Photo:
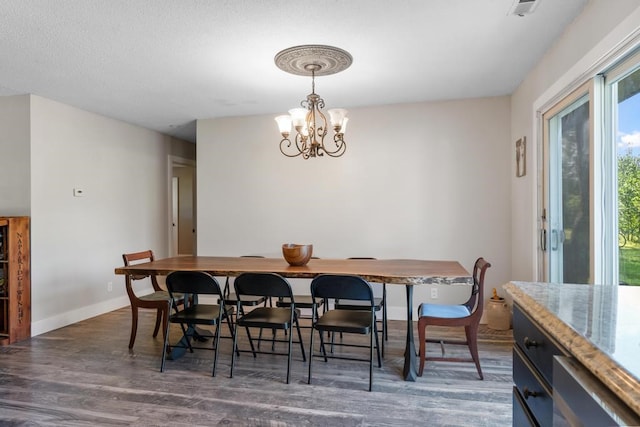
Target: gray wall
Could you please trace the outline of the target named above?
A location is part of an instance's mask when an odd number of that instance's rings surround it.
[[[18,96],[0,97],[0,216],[30,215],[30,204],[31,184],[30,173],[31,169],[30,160],[30,99],[28,95]]]

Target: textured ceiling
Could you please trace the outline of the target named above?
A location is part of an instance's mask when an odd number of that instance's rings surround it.
[[[353,65],[342,73],[316,78],[316,92],[323,96],[328,107],[352,107],[435,100],[495,96],[510,94],[589,0],[540,0],[535,13],[523,17],[508,16],[513,0],[129,0],[0,0],[0,96],[31,93],[195,142],[195,120],[216,117],[281,113],[298,104],[311,90],[310,78],[288,74],[275,67],[274,55],[284,48],[302,44],[329,44],[345,49],[353,55]]]

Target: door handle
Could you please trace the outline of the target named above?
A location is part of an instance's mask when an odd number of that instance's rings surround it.
[[[546,252],[547,250],[547,233],[546,229],[541,229],[540,234],[540,247],[543,252]]]
[[[556,251],[558,248],[558,234],[557,230],[552,230],[551,239],[551,249],[552,251]]]
[[[539,396],[540,395],[538,392],[530,390],[528,387],[524,387],[523,392],[524,397],[527,401],[529,397],[533,397],[534,398]]]

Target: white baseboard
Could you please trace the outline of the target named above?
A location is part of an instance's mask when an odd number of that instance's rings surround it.
[[[121,308],[130,305],[129,298],[125,295],[124,296],[77,309],[38,321],[32,323],[31,328],[31,337],[35,336],[78,322]]]

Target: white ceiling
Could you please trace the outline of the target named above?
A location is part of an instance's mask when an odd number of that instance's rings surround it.
[[[434,100],[510,95],[554,41],[582,9],[589,0],[540,0],[535,13],[522,17],[507,15],[515,0],[76,0],[0,0],[0,96],[31,93],[195,142],[195,120],[215,117],[281,113],[296,105],[311,91],[311,78],[288,74],[275,67],[273,57],[281,49],[302,44],[329,44],[351,52],[354,64],[342,73],[316,78],[316,92],[323,96],[328,107],[352,107]]]

